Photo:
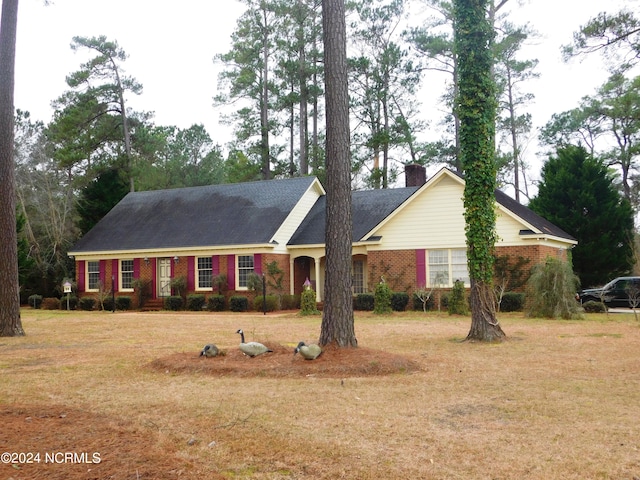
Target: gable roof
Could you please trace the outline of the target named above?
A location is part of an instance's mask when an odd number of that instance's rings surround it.
[[[352,242],[366,241],[365,235],[370,232],[417,191],[420,187],[407,187],[392,189],[382,189],[352,192],[352,220],[353,224],[352,235]],[[325,243],[326,196],[322,196],[316,203],[289,241],[289,245],[313,245]]]
[[[571,235],[547,220],[537,214],[526,206],[521,204],[500,190],[496,189],[494,193],[497,204],[504,208],[510,214],[521,221],[537,230],[527,233],[533,235],[537,233],[548,235],[569,241],[571,243],[577,243],[577,240]],[[443,168],[435,175],[444,174],[448,174],[453,178],[458,179],[463,186],[464,184],[464,176],[459,173],[447,168]],[[521,231],[521,234],[525,232]]]
[[[227,184],[129,193],[102,219],[76,243],[69,253],[74,254],[87,252],[234,245],[266,244],[272,241],[274,235],[303,196],[318,180],[314,177],[299,177],[290,179],[249,182],[238,184]]]
[[[576,242],[578,241],[571,235],[547,220],[540,216],[524,205],[521,204],[500,190],[495,190],[496,202],[543,234],[571,241]],[[538,233],[533,231],[530,234]]]

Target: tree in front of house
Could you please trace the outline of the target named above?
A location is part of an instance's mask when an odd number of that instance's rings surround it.
[[[352,226],[351,207],[350,148],[348,70],[346,48],[346,29],[344,0],[322,0],[325,72],[326,110],[327,177],[326,188],[326,254],[325,297],[319,343],[323,346],[335,344],[341,347],[357,347],[357,340],[355,334],[351,282]]]
[[[573,269],[579,277],[583,287],[601,285],[617,276],[629,273],[633,265],[633,246],[634,230],[633,211],[629,203],[617,190],[612,173],[602,161],[591,156],[583,146],[567,146],[558,149],[555,156],[550,157],[544,166],[537,196],[531,200],[529,207],[534,211],[576,238],[578,243],[572,251]]]
[[[458,92],[456,100],[456,111],[460,120],[460,152],[465,175],[465,186],[463,200],[465,209],[466,235],[468,267],[471,286],[470,297],[472,324],[467,340],[500,341],[505,335],[496,318],[493,284],[493,269],[496,234],[496,211],[495,207],[496,165],[494,155],[495,147],[496,91],[493,76],[493,59],[492,46],[494,34],[492,25],[487,16],[488,0],[454,0],[455,30],[455,49],[458,60]]]
[[[0,24],[0,179],[0,249],[0,336],[21,336],[25,334],[22,326],[20,314],[18,256],[17,247],[16,212],[14,163],[14,106],[15,60],[17,29],[18,0],[3,0]]]

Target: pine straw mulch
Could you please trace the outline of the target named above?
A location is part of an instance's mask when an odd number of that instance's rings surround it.
[[[0,452],[16,452],[34,455],[17,459],[15,463],[7,462],[4,456],[0,466],[0,478],[16,480],[28,479],[71,480],[88,480],[189,479],[202,478],[203,472],[187,460],[178,456],[176,447],[169,442],[160,442],[156,433],[128,425],[124,419],[116,419],[70,407],[41,405],[19,406],[4,405],[0,407]],[[206,477],[212,480],[220,480],[225,477],[208,471]]]
[[[417,363],[400,355],[362,347],[352,348],[340,348],[332,345],[324,348],[322,353],[316,360],[305,360],[299,355],[293,355],[294,348],[267,342],[263,343],[273,351],[252,358],[244,355],[237,347],[221,351],[222,355],[209,358],[199,356],[199,352],[179,353],[156,359],[148,364],[151,369],[167,373],[179,374],[195,372],[214,376],[263,377],[285,378],[310,376],[332,378],[363,377],[415,372],[421,369]]]

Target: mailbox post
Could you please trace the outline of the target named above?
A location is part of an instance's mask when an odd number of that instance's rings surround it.
[[[72,290],[72,285],[70,282],[66,281],[63,285],[63,293],[65,293],[67,297],[67,310],[69,310],[69,296]]]

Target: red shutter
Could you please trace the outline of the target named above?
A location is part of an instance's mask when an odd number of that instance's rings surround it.
[[[99,279],[104,289],[108,287],[106,279],[106,260],[100,260],[99,263]]]
[[[119,260],[113,258],[112,263],[112,275],[114,279],[113,286],[113,291],[115,292],[119,291]]]
[[[80,260],[76,262],[77,276],[77,288],[79,292],[85,292],[85,281],[86,269],[86,265],[84,260]]]
[[[235,290],[235,255],[227,255],[227,272],[228,290]]]
[[[421,288],[426,287],[426,253],[425,249],[416,249],[416,284],[417,288]]]
[[[195,291],[195,256],[187,256],[187,291]]]
[[[262,254],[254,254],[254,273],[258,275],[258,276],[262,276]]]

